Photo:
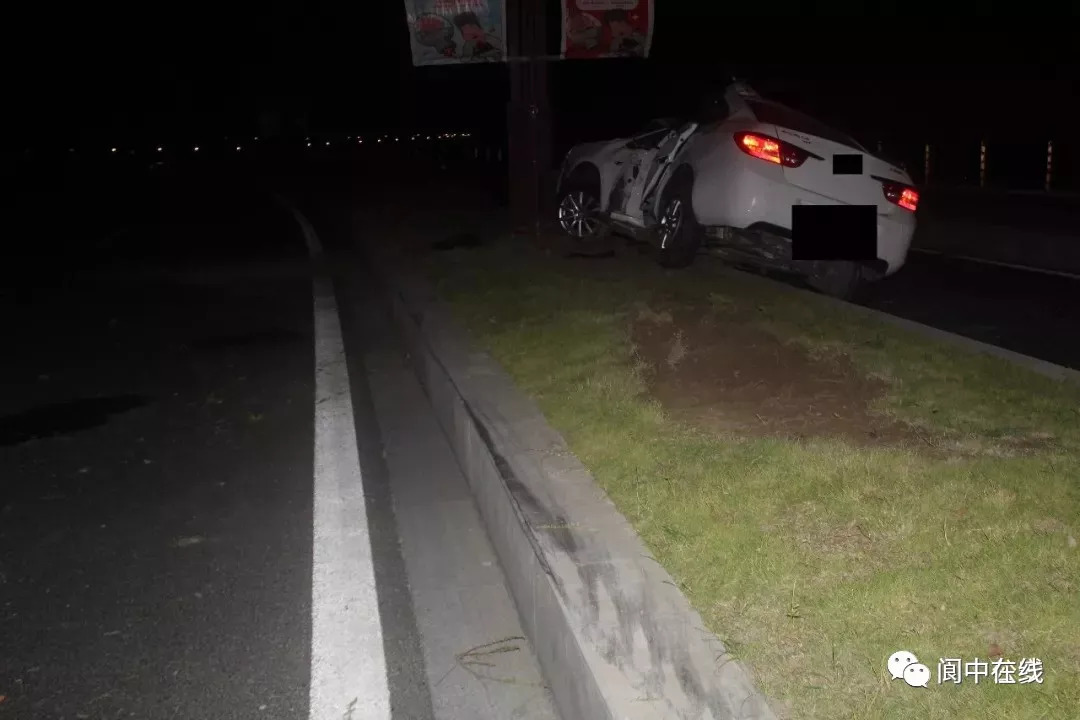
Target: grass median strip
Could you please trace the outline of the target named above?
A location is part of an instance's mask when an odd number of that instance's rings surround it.
[[[539,405],[717,634],[749,665],[781,714],[796,718],[1074,718],[1080,698],[1080,391],[991,358],[969,354],[706,260],[674,274],[632,255],[602,260],[562,259],[528,247],[502,243],[433,254],[427,268],[465,326]],[[1041,659],[1042,682],[1002,684],[973,664],[960,684],[936,682],[940,658],[987,663]],[[928,689],[891,679],[885,662],[895,650],[911,650],[932,672]]]

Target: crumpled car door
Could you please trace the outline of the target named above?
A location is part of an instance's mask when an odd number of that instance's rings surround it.
[[[647,162],[647,156],[656,151],[632,146],[628,146],[616,152],[611,161],[616,169],[608,206],[609,212],[630,215],[635,215],[632,199],[633,191],[641,176],[643,163]]]
[[[698,127],[698,123],[688,122],[681,126],[662,141],[643,178],[640,199],[643,204],[648,202],[650,197],[666,176],[669,170],[674,166],[680,152]]]

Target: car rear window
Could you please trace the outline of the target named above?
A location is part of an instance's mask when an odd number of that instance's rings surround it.
[[[819,137],[867,152],[858,142],[849,136],[805,114],[775,102],[757,99],[749,99],[748,103],[759,121],[782,126],[791,130]]]

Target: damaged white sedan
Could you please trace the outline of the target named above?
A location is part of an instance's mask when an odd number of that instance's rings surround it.
[[[734,83],[705,115],[692,121],[658,120],[632,137],[574,146],[564,160],[558,183],[558,220],[563,230],[584,244],[613,231],[652,243],[663,266],[680,267],[690,264],[703,246],[729,261],[799,274],[820,291],[847,297],[862,283],[891,275],[904,265],[914,230],[919,195],[908,172],[869,152],[855,140],[798,111],[763,98],[744,84]]]

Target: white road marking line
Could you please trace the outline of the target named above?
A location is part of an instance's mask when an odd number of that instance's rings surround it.
[[[910,251],[922,254],[939,256],[951,259],[957,259],[980,264],[984,264],[1005,267],[1022,271],[1058,276],[1073,279],[1080,279],[1080,274],[1071,273],[1063,271],[1059,271],[1015,264],[962,255],[955,255],[936,250],[917,248],[911,248]]]
[[[331,279],[320,275],[314,279],[315,376],[312,625],[309,720],[387,720],[391,717],[389,688],[370,539],[343,336]],[[318,259],[323,252],[315,231],[299,211],[279,198],[299,222],[313,258]]]

